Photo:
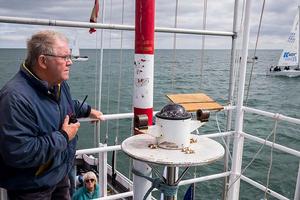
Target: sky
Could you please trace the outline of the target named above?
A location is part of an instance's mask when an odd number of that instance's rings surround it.
[[[72,21],[88,22],[94,2],[94,0],[0,0],[0,16],[5,16],[44,19]],[[284,48],[285,44],[297,11],[298,0],[266,0],[263,16],[261,28],[257,45],[257,49],[280,49]],[[64,33],[72,41],[77,36],[79,39],[80,48],[99,48],[101,43],[100,34],[100,30],[90,35],[87,28],[77,28],[49,27],[45,26],[4,23],[0,23],[0,48],[25,48],[27,39],[34,33],[40,30],[49,29],[57,30]],[[134,25],[135,5],[135,0],[105,0],[105,7],[102,0],[100,0],[100,10],[98,22],[118,24]],[[234,0],[207,0],[206,29],[216,31],[232,31],[233,12]],[[177,28],[182,28],[195,29],[199,30],[203,29],[203,24],[204,0],[178,0]],[[175,27],[175,16],[176,0],[156,0],[155,27]],[[134,31],[104,30],[104,48],[134,48]],[[252,0],[250,20],[251,24],[250,29],[250,34],[249,47],[253,49],[255,46],[260,17],[262,8],[263,0]],[[202,49],[202,36],[180,34],[176,34],[176,48],[181,49]],[[229,49],[231,46],[231,37],[205,36],[205,41],[204,46],[208,49]],[[174,34],[166,33],[155,33],[155,49],[172,49],[174,46]],[[244,2],[240,1],[240,7]],[[238,24],[242,24],[239,19]],[[122,18],[122,9],[124,13]],[[104,12],[104,18],[101,16]],[[102,10],[103,6],[106,10]]]

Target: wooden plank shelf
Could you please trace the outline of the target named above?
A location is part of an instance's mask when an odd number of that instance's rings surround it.
[[[189,112],[193,112],[199,110],[199,109],[204,110],[215,111],[219,111],[223,109],[223,106],[218,103],[215,101],[210,97],[203,93],[192,93],[190,94],[171,94],[165,95],[174,103],[176,103],[181,105]]]

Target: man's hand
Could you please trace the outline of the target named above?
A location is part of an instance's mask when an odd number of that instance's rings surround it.
[[[104,121],[105,119],[102,112],[99,111],[94,109],[91,109],[91,111],[89,117],[93,119]]]
[[[61,129],[67,133],[69,140],[69,141],[73,139],[78,131],[79,127],[80,127],[80,123],[78,122],[74,123],[70,123],[69,125],[69,117],[67,114],[62,125],[62,128]]]

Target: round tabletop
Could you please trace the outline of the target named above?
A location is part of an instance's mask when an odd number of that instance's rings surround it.
[[[121,147],[124,152],[129,156],[134,159],[154,164],[158,164],[163,165],[175,167],[192,166],[203,165],[211,163],[223,157],[224,153],[224,149],[222,145],[214,140],[211,139],[204,136],[195,135],[191,134],[191,138],[197,142],[190,144],[190,149],[193,150],[193,153],[188,154],[180,150],[174,150],[159,148],[150,148],[149,145],[157,143],[156,138],[148,134],[141,134],[132,136],[123,141]]]

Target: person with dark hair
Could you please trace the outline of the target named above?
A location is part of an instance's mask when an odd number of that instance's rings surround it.
[[[74,163],[76,145],[78,138],[77,134],[80,124],[76,119],[70,121],[70,116],[74,116],[75,112],[78,113],[78,117],[88,117],[98,120],[102,120],[103,116],[101,112],[92,108],[85,103],[81,107],[81,102],[77,100],[73,100],[70,93],[70,89],[67,83],[72,62],[67,38],[62,34],[54,31],[46,30],[35,34],[27,41],[27,58],[21,65],[20,69],[17,73],[0,91],[0,187],[5,188],[9,199],[36,200],[54,199],[67,200],[71,198],[69,192],[69,181],[68,174]]]
[[[87,200],[96,198],[100,197],[99,185],[97,183],[97,178],[94,172],[90,171],[83,175],[83,186],[78,189],[75,193],[72,198],[72,200]]]

